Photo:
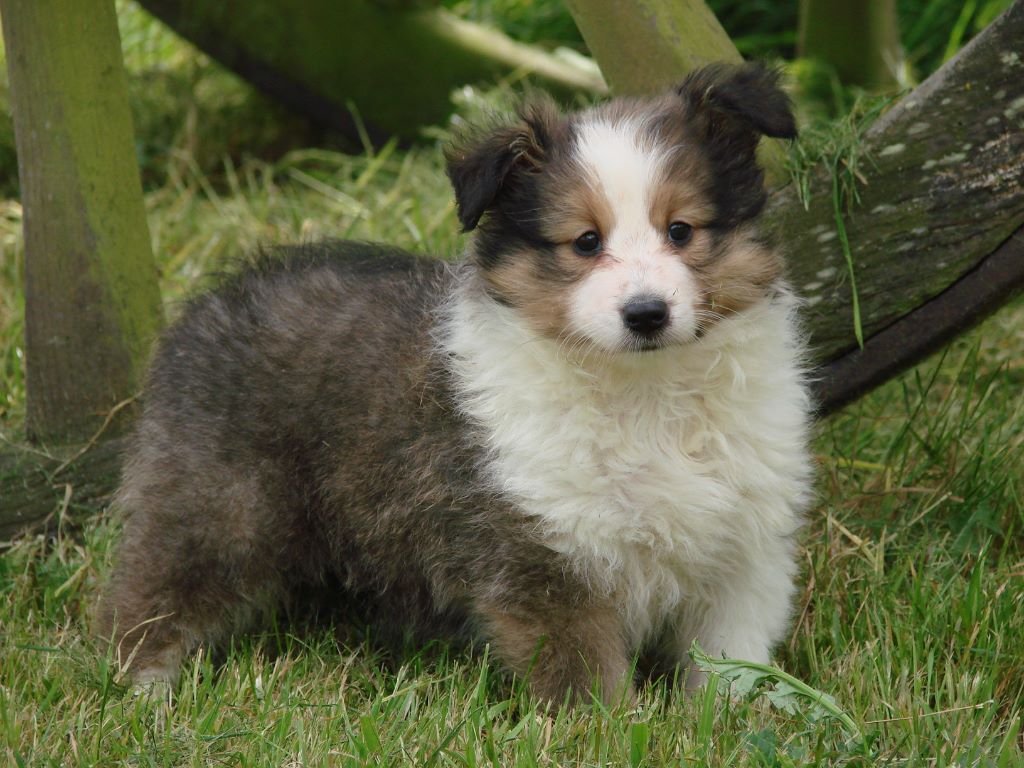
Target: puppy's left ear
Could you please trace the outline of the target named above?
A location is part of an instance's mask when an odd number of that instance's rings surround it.
[[[757,161],[756,150],[761,137],[794,138],[797,130],[789,99],[779,86],[780,74],[759,64],[748,63],[739,65],[721,64],[708,66],[691,73],[676,91],[683,101],[685,118],[711,167],[711,188],[719,224],[725,227],[733,227],[758,215],[767,200],[763,171]]]
[[[780,75],[778,71],[757,63],[746,63],[740,65],[716,64],[704,67],[691,73],[676,90],[688,104],[692,117],[704,120],[709,139],[717,133],[742,134],[756,146],[759,135],[791,139],[796,137],[797,130],[790,100],[779,85]]]
[[[455,193],[459,220],[465,233],[473,230],[487,210],[494,206],[503,189],[517,183],[526,175],[537,173],[547,161],[554,134],[562,121],[554,103],[536,96],[531,102],[521,107],[513,123],[481,129],[471,129],[458,138],[446,151],[447,171]]]

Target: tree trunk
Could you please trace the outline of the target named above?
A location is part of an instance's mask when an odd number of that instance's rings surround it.
[[[915,308],[869,338],[862,349],[854,349],[827,362],[820,368],[815,388],[822,416],[854,400],[939,349],[955,336],[976,324],[1024,290],[1024,225],[994,251],[942,292]]]
[[[821,60],[833,66],[843,83],[873,89],[888,89],[896,87],[903,59],[895,0],[800,0],[800,12],[798,50],[800,56]]]
[[[742,62],[742,57],[713,13],[702,0],[639,0],[632,2],[617,0],[567,0],[567,4],[588,47],[613,91],[625,94],[651,94],[678,84],[689,71],[710,62],[721,61]]]
[[[420,7],[417,3],[395,2],[412,9],[392,10],[386,1],[357,0],[139,0],[144,7],[190,41],[278,101],[346,135],[358,138],[363,128],[376,144],[394,135],[407,139],[417,138],[422,127],[443,122],[452,110],[451,91],[464,85],[527,78],[563,98],[607,92],[599,72],[580,63],[563,60],[534,47],[518,43],[498,32],[460,19],[442,9]],[[350,107],[356,108],[364,125],[356,125]]]
[[[162,324],[161,300],[143,204],[113,0],[0,0],[16,137],[25,234],[25,314],[27,394],[27,431],[36,438],[71,440],[88,437],[104,420],[106,413],[137,390],[145,366],[149,346]]]

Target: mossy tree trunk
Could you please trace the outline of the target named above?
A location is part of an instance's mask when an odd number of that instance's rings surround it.
[[[831,65],[844,83],[874,89],[888,89],[896,86],[903,59],[895,0],[800,0],[798,51],[799,56],[817,59]]]
[[[704,64],[716,61],[741,62],[742,57],[714,14],[702,0],[637,0],[633,2],[618,0],[567,0],[567,4],[588,47],[613,91],[624,94],[651,94],[678,84],[688,72]]]
[[[32,437],[71,442],[89,437],[116,405],[136,392],[146,363],[148,349],[162,322],[161,302],[143,203],[113,0],[0,0],[13,109],[24,222],[27,428]]]
[[[806,211],[791,187],[772,197],[768,214],[789,254],[791,280],[806,300],[805,315],[816,354],[824,369],[818,383],[820,400],[827,411],[844,404],[906,368],[1006,302],[1024,285],[1024,62],[1020,47],[1024,34],[1024,0],[1018,0],[947,63],[874,123],[859,146],[869,162],[860,163],[859,204],[851,213],[834,203],[831,173],[820,167],[810,181],[811,200]],[[860,350],[854,336],[854,293],[850,278],[852,267],[865,344]],[[837,226],[837,213],[841,216],[850,246],[846,253]]]

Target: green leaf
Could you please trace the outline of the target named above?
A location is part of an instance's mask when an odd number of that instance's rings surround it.
[[[863,330],[853,257],[843,217],[842,192],[839,180],[839,168],[834,168],[832,172],[832,190],[834,218],[846,265],[851,288],[851,296],[855,337],[860,348],[864,348],[864,341]]]
[[[712,659],[695,642],[690,651],[691,656],[701,670],[707,673],[715,673],[719,679],[719,687],[722,692],[737,696],[750,696],[763,684],[769,680],[770,676],[767,672],[754,668],[747,662],[741,660],[723,659]]]
[[[649,747],[649,725],[644,722],[633,723],[630,727],[630,765],[634,768],[638,768],[647,756]]]
[[[376,724],[370,715],[364,715],[360,721],[360,726],[363,737],[364,743],[370,755],[378,755],[382,754],[382,748]]]
[[[814,689],[815,697],[811,698],[804,692],[797,689],[784,680],[779,680],[765,695],[773,706],[792,715],[801,715],[802,708],[806,708],[805,716],[813,722],[834,717],[834,713],[841,711],[834,698],[828,694]]]
[[[793,715],[804,717],[813,722],[826,719],[837,719],[846,731],[863,741],[863,733],[853,719],[841,709],[833,697],[772,666],[739,659],[716,659],[707,655],[695,641],[690,650],[690,656],[698,667],[707,674],[715,674],[728,685],[728,694],[752,699],[762,695],[762,689],[771,684],[763,693],[773,707]]]

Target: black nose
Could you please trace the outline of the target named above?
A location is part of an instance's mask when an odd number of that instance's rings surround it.
[[[630,302],[622,310],[624,324],[633,332],[642,335],[652,335],[666,325],[669,319],[669,307],[665,301],[654,299],[643,299]]]

